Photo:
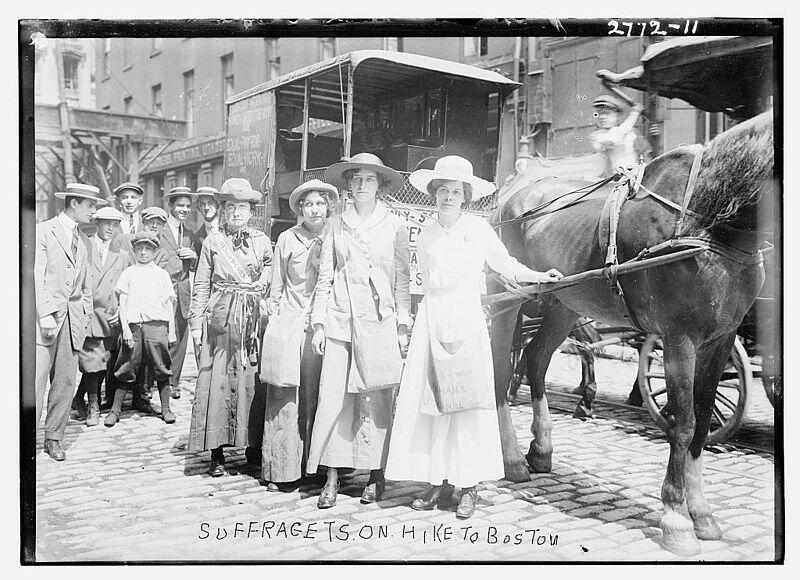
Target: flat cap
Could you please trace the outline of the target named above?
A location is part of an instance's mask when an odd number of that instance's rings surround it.
[[[142,220],[147,220],[157,218],[161,220],[166,223],[167,219],[167,214],[165,210],[161,208],[156,206],[152,206],[147,208],[142,211]]]
[[[94,221],[101,220],[111,220],[122,221],[123,217],[122,213],[116,209],[109,206],[105,206],[96,211],[93,217]]]
[[[136,192],[140,195],[144,195],[143,188],[137,184],[129,182],[125,182],[116,187],[113,191],[116,196],[127,190]]]
[[[157,248],[161,245],[158,236],[154,232],[144,231],[140,231],[135,234],[131,242],[132,246],[136,247],[135,246],[140,243],[147,243],[151,245],[155,248]]]

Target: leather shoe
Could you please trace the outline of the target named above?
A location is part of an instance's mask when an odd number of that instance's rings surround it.
[[[119,416],[116,412],[112,410],[107,415],[104,421],[104,425],[107,427],[112,427],[119,421]]]
[[[176,416],[171,411],[167,411],[162,413],[162,418],[164,422],[168,424],[172,424],[176,422]]]
[[[156,414],[155,410],[154,410],[149,401],[145,399],[140,399],[133,402],[132,405],[132,409],[137,412],[141,414]]]
[[[171,395],[170,395],[172,399],[180,399],[181,395],[180,388],[178,387],[172,387],[171,390]]]
[[[338,481],[333,485],[325,485],[322,489],[318,501],[318,509],[327,509],[335,506],[337,501],[337,495],[339,487]]]
[[[376,482],[369,483],[363,490],[360,501],[364,504],[374,503],[381,500],[385,485],[385,480],[382,479]]]
[[[462,494],[456,514],[456,517],[460,519],[466,519],[470,517],[474,514],[475,506],[477,499],[477,491],[474,487],[470,488],[464,489]]]
[[[262,456],[261,449],[248,446],[245,450],[245,455],[247,464],[257,466],[262,464]]]
[[[71,406],[69,418],[74,419],[78,421],[83,421],[87,418],[88,410],[86,403],[82,400],[78,399],[73,399]]]
[[[443,484],[438,486],[432,486],[423,498],[419,498],[414,500],[411,505],[412,509],[419,510],[431,510],[437,503],[440,508],[445,507],[450,503],[455,487],[449,484]]]
[[[90,404],[88,415],[86,419],[86,426],[94,426],[98,425],[100,416],[100,412],[99,407],[97,403]]]
[[[210,476],[214,478],[224,476],[226,473],[224,459],[224,457],[222,461],[213,457],[212,458],[211,463]]]
[[[57,461],[64,461],[66,458],[66,454],[61,446],[60,441],[51,439],[44,442],[44,451],[53,459]]]

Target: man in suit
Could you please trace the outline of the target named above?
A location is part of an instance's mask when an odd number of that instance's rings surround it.
[[[168,213],[167,222],[160,235],[160,249],[164,257],[157,264],[168,271],[172,280],[177,299],[175,310],[175,327],[178,341],[169,348],[172,362],[171,391],[172,398],[180,398],[179,382],[188,342],[188,324],[187,320],[191,298],[191,288],[189,272],[196,269],[198,254],[196,250],[198,238],[184,225],[190,213],[192,204],[196,196],[188,187],[176,187],[162,195],[168,204]]]
[[[196,192],[197,200],[196,200],[198,212],[203,217],[203,221],[200,226],[195,232],[197,239],[197,246],[196,250],[198,255],[203,242],[208,235],[219,231],[219,204],[216,197],[220,192],[215,188],[207,186],[198,187]]]
[[[86,426],[98,425],[100,416],[99,399],[100,388],[107,375],[109,364],[116,356],[118,335],[120,331],[118,321],[118,301],[115,291],[115,287],[122,271],[133,263],[129,253],[111,250],[110,243],[124,218],[122,213],[112,207],[103,207],[95,213],[94,219],[97,229],[95,236],[88,238],[87,247],[89,258],[89,270],[92,280],[93,311],[84,345],[79,355],[79,369],[82,375],[78,389],[73,400],[72,407],[82,406],[84,394],[88,396],[88,413],[86,419]],[[113,371],[106,380],[106,399],[113,401]]]
[[[111,250],[115,252],[121,250],[125,251],[134,235],[143,229],[143,221],[142,216],[139,210],[143,201],[144,193],[143,189],[139,185],[129,182],[124,182],[114,189],[117,204],[121,212],[122,216],[119,227],[112,241]]]
[[[36,245],[34,271],[37,317],[36,362],[36,400],[37,426],[41,417],[48,376],[51,382],[47,404],[44,450],[56,461],[64,460],[66,455],[61,445],[68,419],[78,367],[78,354],[83,346],[92,310],[91,276],[88,270],[86,236],[79,231],[78,224],[89,224],[96,210],[96,206],[108,203],[99,196],[99,188],[90,185],[71,183],[66,186],[66,192],[56,192],[54,196],[65,201],[64,211],[57,216],[36,226]]]

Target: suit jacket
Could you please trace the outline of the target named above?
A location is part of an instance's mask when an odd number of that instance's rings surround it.
[[[133,264],[133,260],[129,253],[124,252],[108,250],[105,263],[101,263],[99,251],[93,239],[87,238],[87,248],[90,258],[89,270],[92,276],[93,313],[91,317],[88,336],[99,337],[115,337],[119,332],[119,326],[111,327],[108,322],[109,316],[117,312],[119,303],[115,290],[118,279],[125,268]]]
[[[169,227],[165,225],[160,236],[160,254],[155,261],[157,265],[168,271],[173,283],[173,287],[177,297],[177,307],[185,319],[188,317],[191,298],[191,286],[188,272],[196,270],[197,260],[182,260],[177,256],[178,245]],[[196,235],[184,226],[181,246],[195,249],[197,246]]]
[[[37,344],[51,344],[52,341],[44,342],[39,331],[38,321],[46,316],[55,314],[59,330],[66,321],[69,326],[73,350],[80,350],[83,345],[92,312],[92,287],[91,275],[88,268],[87,239],[85,235],[79,232],[80,237],[84,243],[78,243],[77,256],[73,257],[71,247],[71,240],[56,217],[36,225],[36,243],[34,273],[37,315]]]

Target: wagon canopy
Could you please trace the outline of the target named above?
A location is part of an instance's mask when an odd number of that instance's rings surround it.
[[[748,37],[727,36],[723,37],[703,37],[675,38],[650,45],[641,59],[641,65],[618,74],[601,75],[611,82],[644,91],[650,91],[667,98],[679,98],[700,109],[711,112],[724,112],[737,119],[749,118],[770,107],[770,97],[773,93],[773,43],[771,37]]]

